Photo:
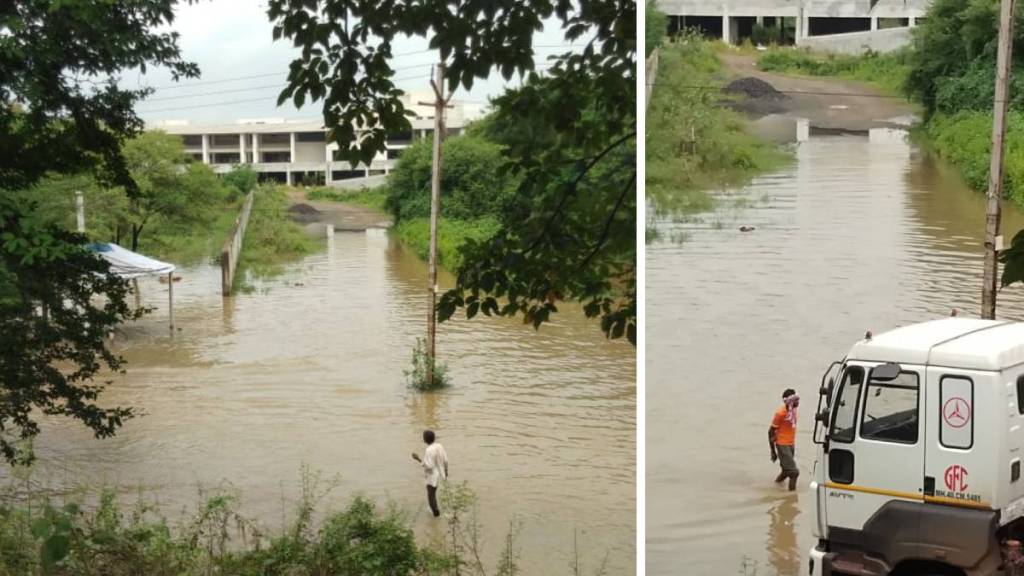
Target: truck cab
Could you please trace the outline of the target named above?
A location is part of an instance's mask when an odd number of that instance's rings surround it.
[[[956,318],[949,318],[900,328],[856,342],[845,359],[832,364],[822,378],[814,435],[817,451],[811,485],[815,501],[814,532],[818,542],[810,551],[809,572],[812,576],[884,576],[983,575],[1000,574],[1019,563],[1019,539],[1024,537],[1024,483],[1020,463],[1024,446],[1024,323]]]

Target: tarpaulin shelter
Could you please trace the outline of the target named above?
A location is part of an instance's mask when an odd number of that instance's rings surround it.
[[[173,313],[173,272],[176,268],[175,265],[160,261],[137,253],[112,243],[93,243],[88,245],[88,249],[96,253],[110,264],[110,271],[121,278],[134,279],[144,276],[167,276],[169,297],[169,327],[174,328]]]

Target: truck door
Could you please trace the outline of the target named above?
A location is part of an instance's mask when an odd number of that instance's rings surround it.
[[[826,478],[827,521],[830,528],[862,530],[867,520],[885,504],[894,500],[919,502],[923,501],[924,444],[923,407],[925,398],[921,392],[925,374],[922,367],[909,365],[849,363],[835,396],[829,433]]]
[[[991,468],[990,460],[982,460],[989,454],[973,448],[988,430],[975,428],[975,410],[985,399],[987,389],[996,389],[989,381],[995,378],[983,373],[929,366],[926,407],[927,450],[925,462],[925,500],[936,503],[980,507],[991,493],[996,474]],[[987,386],[979,386],[978,378],[982,378]],[[993,437],[990,445],[996,446],[999,440]],[[992,431],[998,429],[993,421]]]

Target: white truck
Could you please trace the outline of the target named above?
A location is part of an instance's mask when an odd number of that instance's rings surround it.
[[[822,377],[814,435],[818,447],[811,485],[815,500],[814,534],[818,541],[810,552],[809,573],[813,576],[971,576],[1021,573],[1020,540],[1024,538],[1024,481],[1021,468],[1024,449],[1024,323],[957,318],[950,318],[903,327],[857,342],[844,360],[833,363]]]

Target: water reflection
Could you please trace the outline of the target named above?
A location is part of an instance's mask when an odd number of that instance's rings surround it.
[[[768,529],[765,545],[767,556],[776,576],[798,576],[801,564],[801,552],[797,547],[796,520],[800,512],[797,502],[798,495],[794,494],[787,494],[776,499],[768,511],[769,520]]]
[[[781,574],[792,574],[795,561],[773,551],[796,549],[793,557],[801,558],[813,543],[810,523],[814,503],[804,490],[766,515],[766,502],[780,498],[764,445],[765,429],[781,388],[794,387],[804,398],[815,398],[821,372],[868,330],[880,332],[903,324],[948,316],[952,307],[975,316],[980,306],[984,196],[965,189],[953,175],[942,169],[900,131],[889,129],[824,137],[812,129],[807,140],[794,144],[795,163],[739,189],[722,192],[718,211],[693,218],[662,217],[656,224],[663,239],[685,236],[686,243],[658,242],[647,245],[647,310],[657,311],[647,316],[647,573],[653,576],[679,574],[678,558],[688,558],[693,574],[732,574],[746,556],[762,567],[772,566]],[[815,457],[807,407],[797,435],[797,457],[804,489]],[[1024,319],[1024,290],[1016,286],[1000,292],[999,317]],[[1024,225],[1022,212],[1006,205],[1003,226],[1007,238]]]

